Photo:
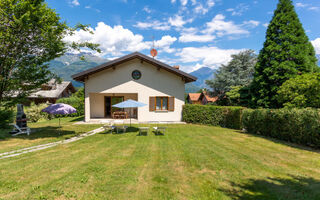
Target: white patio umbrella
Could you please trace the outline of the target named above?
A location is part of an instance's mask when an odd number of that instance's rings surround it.
[[[122,102],[114,105],[111,107],[124,108],[130,108],[130,128],[131,126],[131,109],[134,108],[142,107],[148,105],[143,103],[130,99],[127,100]]]

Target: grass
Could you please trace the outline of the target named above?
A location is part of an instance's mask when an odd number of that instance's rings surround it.
[[[101,127],[101,125],[72,125],[77,121],[82,120],[82,117],[68,117],[64,118],[61,118],[61,122],[62,126],[60,129],[58,126],[59,122],[57,118],[52,120],[35,123],[28,123],[28,126],[32,129],[32,133],[28,136],[25,134],[13,137],[8,133],[13,129],[1,130],[0,128],[0,153],[32,146],[46,143],[53,142],[69,138],[76,135],[87,132],[96,128]]]
[[[0,160],[0,199],[144,199],[241,199],[245,200],[256,199],[262,200],[283,199],[300,199],[313,200],[320,199],[320,151],[292,145],[275,140],[247,134],[243,134],[233,130],[215,127],[195,125],[169,125],[168,133],[162,136],[157,136],[149,132],[149,136],[138,136],[137,129],[133,126],[126,134],[97,134],[76,142],[12,158]],[[70,128],[76,129],[78,127],[72,126]]]

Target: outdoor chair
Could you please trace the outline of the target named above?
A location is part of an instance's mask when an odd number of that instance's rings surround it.
[[[123,132],[124,134],[126,131],[126,130],[128,127],[124,125],[124,121],[122,120],[115,120],[114,122],[115,126],[114,126],[116,130],[117,133],[119,133],[119,130]]]
[[[105,131],[106,132],[112,131],[111,132],[115,129],[115,126],[113,126],[113,123],[107,122],[103,127]]]
[[[146,135],[148,135],[149,129],[149,127],[139,127],[139,135],[142,135],[142,133],[146,133]]]
[[[167,122],[158,122],[157,126],[153,127],[153,129],[156,135],[163,134],[164,135],[166,131],[167,127],[165,126],[160,126],[160,124],[167,124]]]
[[[30,128],[28,127],[20,127],[16,124],[9,124],[12,125],[14,127],[13,131],[9,132],[13,134],[11,135],[14,136],[22,134],[27,134],[29,136],[31,132]]]

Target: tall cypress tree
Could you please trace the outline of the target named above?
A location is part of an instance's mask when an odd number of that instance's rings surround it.
[[[253,102],[257,107],[277,108],[281,106],[277,101],[276,97],[279,87],[287,80],[299,74],[314,72],[318,71],[317,60],[315,56],[315,51],[300,22],[291,0],[279,0],[277,8],[267,30],[265,43],[258,57],[258,61],[255,67],[254,79],[251,86],[251,90],[253,97]]]

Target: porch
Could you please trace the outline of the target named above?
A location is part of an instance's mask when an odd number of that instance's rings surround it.
[[[130,99],[138,101],[138,94],[136,93],[91,93],[89,94],[90,104],[90,117],[89,121],[99,120],[114,119],[121,119],[126,120],[130,118],[134,119],[138,119],[138,109],[136,108],[117,108],[112,106],[114,105],[127,100]]]

